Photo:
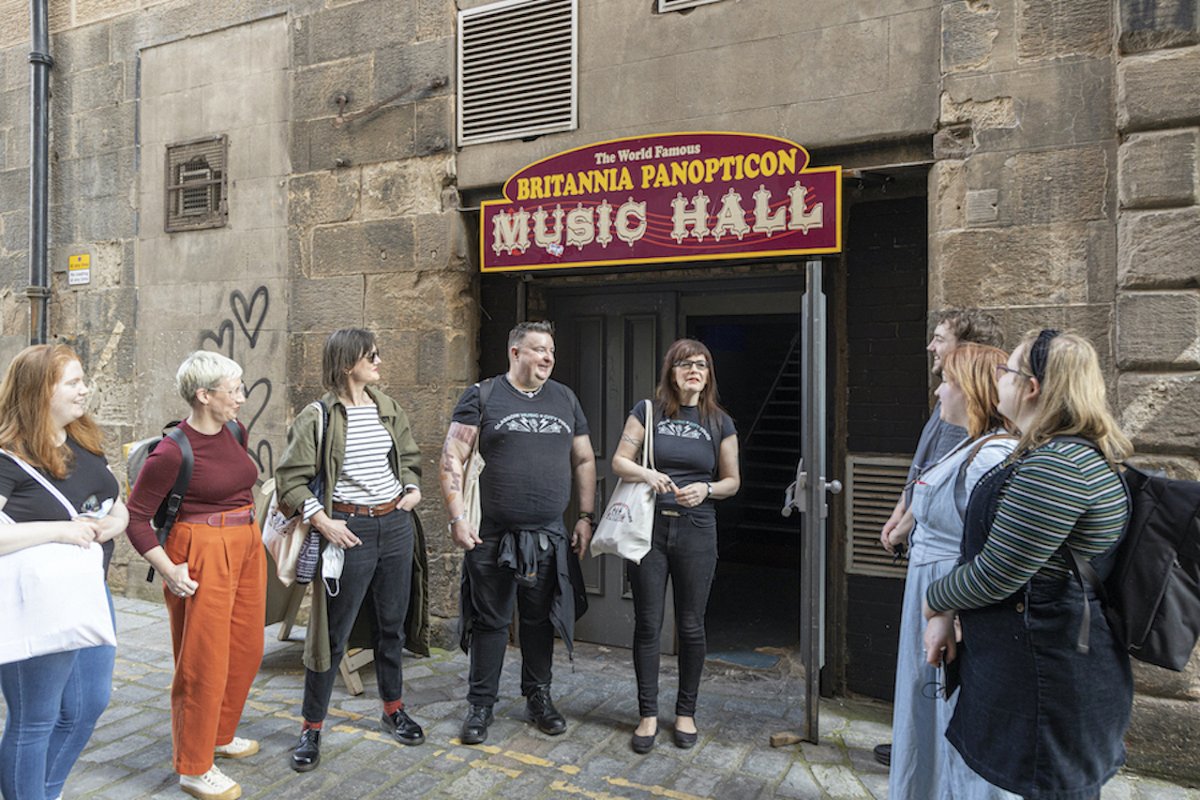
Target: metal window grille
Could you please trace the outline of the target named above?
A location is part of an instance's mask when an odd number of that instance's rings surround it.
[[[718,2],[720,0],[658,0],[657,5],[657,12],[663,13],[693,8],[697,6]]]
[[[505,0],[458,13],[458,140],[460,145],[529,137],[552,132],[575,130],[578,126],[577,99],[578,71],[578,0]]]
[[[166,152],[166,200],[165,231],[172,232],[221,227],[226,226],[228,217],[226,166],[229,140],[223,135],[168,146]]]
[[[904,488],[911,459],[898,456],[874,456],[852,455],[847,458],[847,491],[845,503],[847,542],[846,573],[854,574],[904,578],[906,571],[906,562],[894,562],[892,556],[885,551],[879,541],[880,532]]]

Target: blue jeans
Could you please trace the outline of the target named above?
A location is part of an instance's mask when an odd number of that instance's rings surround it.
[[[0,683],[7,706],[7,715],[3,737],[0,741],[0,795],[6,800],[52,800],[60,795],[67,777],[90,737],[97,721],[107,706],[111,693],[115,648],[107,645],[41,656],[0,666]]]
[[[639,714],[643,717],[658,716],[660,641],[665,611],[665,596],[668,576],[673,586],[678,644],[679,682],[675,711],[677,716],[694,716],[699,685],[706,654],[705,613],[717,562],[717,532],[714,514],[681,512],[681,516],[663,516],[657,508],[651,549],[639,564],[625,562],[633,595],[635,618],[633,658],[638,687]]]

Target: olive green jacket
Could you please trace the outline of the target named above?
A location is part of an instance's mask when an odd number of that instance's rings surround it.
[[[324,466],[324,497],[316,498],[332,516],[332,493],[341,472],[344,457],[347,416],[344,404],[335,393],[328,392],[321,399],[328,411],[328,423],[321,454],[317,453],[317,434],[321,412],[310,404],[301,411],[288,431],[287,447],[275,472],[276,490],[280,506],[285,509],[301,509],[308,498],[314,496],[307,485],[317,473],[318,462]],[[378,408],[381,422],[393,438],[394,446],[389,455],[389,464],[402,485],[420,484],[420,454],[405,413],[391,397],[368,386],[367,392]],[[429,652],[428,565],[424,531],[414,512],[414,560],[409,609],[405,627],[405,647],[416,654],[427,656]],[[326,603],[319,563],[304,655],[305,666],[317,672],[327,671],[331,667]],[[370,604],[364,604],[351,636],[350,647],[370,647],[373,619]]]

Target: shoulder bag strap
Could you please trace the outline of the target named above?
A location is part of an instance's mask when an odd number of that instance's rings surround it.
[[[653,445],[652,439],[656,425],[656,421],[654,417],[653,405],[649,399],[644,400],[646,425],[645,426],[645,434],[643,444],[642,463],[651,470],[655,470],[654,462]]]
[[[6,455],[19,467],[31,476],[65,508],[72,519],[80,514],[68,499],[38,470],[13,453],[0,448],[0,454]]]

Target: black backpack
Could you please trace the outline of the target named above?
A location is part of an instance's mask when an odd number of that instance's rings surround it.
[[[1095,564],[1111,558],[1111,572],[1102,581],[1093,566],[1064,545],[1065,553],[1077,577],[1090,583],[1104,606],[1106,618],[1115,637],[1133,658],[1175,671],[1183,671],[1200,636],[1200,482],[1166,478],[1125,464],[1121,477],[1131,502],[1131,516],[1114,552],[1095,558]],[[1059,441],[1074,441],[1097,449],[1092,441],[1076,437],[1060,437]]]
[[[147,458],[164,439],[170,439],[180,448],[182,460],[174,485],[160,504],[150,523],[155,530],[160,545],[165,545],[171,529],[177,518],[182,501],[186,493],[194,467],[194,455],[189,441],[180,426],[180,420],[167,423],[163,435],[140,441],[132,446],[127,462],[127,482],[132,486]],[[245,440],[241,428],[236,421],[230,421],[225,424],[240,445],[245,446]],[[146,582],[152,582],[155,570],[150,566],[147,575]]]

